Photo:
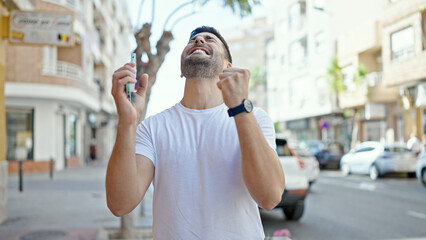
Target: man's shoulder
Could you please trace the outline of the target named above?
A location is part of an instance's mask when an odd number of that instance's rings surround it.
[[[175,104],[167,109],[163,110],[162,111],[152,115],[148,116],[144,121],[144,122],[149,121],[155,121],[160,120],[166,118],[171,116],[169,115],[172,115],[176,113],[177,109],[177,104]]]

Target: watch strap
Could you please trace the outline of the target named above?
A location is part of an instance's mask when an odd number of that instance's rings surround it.
[[[244,106],[244,103],[241,104],[233,108],[228,109],[228,113],[229,117],[232,117],[243,112],[246,112],[246,110]]]

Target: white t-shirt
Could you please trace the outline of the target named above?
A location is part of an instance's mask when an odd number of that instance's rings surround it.
[[[144,155],[151,160],[155,166],[153,208],[153,229],[154,239],[161,240],[169,240],[180,239],[184,240],[199,239],[207,240],[230,239],[259,240],[264,239],[264,234],[257,203],[253,200],[243,180],[241,166],[241,154],[235,120],[227,115],[227,106],[223,104],[213,108],[202,110],[188,109],[178,102],[175,106],[145,120],[138,126],[136,140],[136,154]],[[262,109],[255,108],[253,112],[262,131],[270,146],[275,149],[275,133],[271,119]]]

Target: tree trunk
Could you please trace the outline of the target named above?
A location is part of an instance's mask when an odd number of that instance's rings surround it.
[[[133,212],[130,212],[130,213],[121,217],[121,230],[119,236],[120,239],[133,239],[135,238],[134,223],[134,216]]]
[[[170,43],[173,39],[172,33],[168,31],[164,31],[161,37],[158,41],[156,45],[156,54],[151,53],[151,45],[149,39],[151,35],[151,24],[147,23],[135,34],[137,45],[135,50],[137,61],[137,80],[139,80],[143,73],[147,73],[149,76],[145,102],[145,107],[140,117],[140,121],[144,120],[147,112],[147,108],[149,101],[151,93],[151,87],[155,84],[156,80],[157,73],[159,69],[163,63],[167,54],[170,50]],[[134,220],[134,216],[133,212],[121,217],[121,230],[119,236],[120,238],[127,239],[135,238]],[[142,57],[145,53],[148,58],[148,62],[142,62]]]
[[[351,149],[355,148],[358,140],[359,126],[358,110],[355,110],[354,116],[353,119],[352,132],[351,141],[351,145],[350,147]]]

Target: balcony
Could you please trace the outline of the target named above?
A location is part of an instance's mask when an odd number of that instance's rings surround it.
[[[80,66],[70,63],[61,61],[57,61],[55,65],[49,65],[43,64],[42,69],[42,75],[58,77],[67,78],[77,81],[81,81],[83,74],[82,68]]]
[[[382,44],[381,31],[382,31],[381,26],[379,22],[372,23],[368,22],[358,27],[339,36],[337,42],[337,49],[338,57],[340,61],[347,59],[352,59],[353,56],[364,52],[374,52],[380,49]]]
[[[387,87],[383,84],[382,79],[382,72],[374,72],[366,75],[362,82],[355,90],[351,91],[344,91],[339,94],[339,105],[342,109],[351,108],[361,107],[368,103],[382,103],[393,102],[397,100],[398,96],[398,89],[395,87]]]
[[[77,0],[44,0],[42,1],[47,2],[62,6],[63,6],[70,9],[75,12],[79,12],[79,1]]]

